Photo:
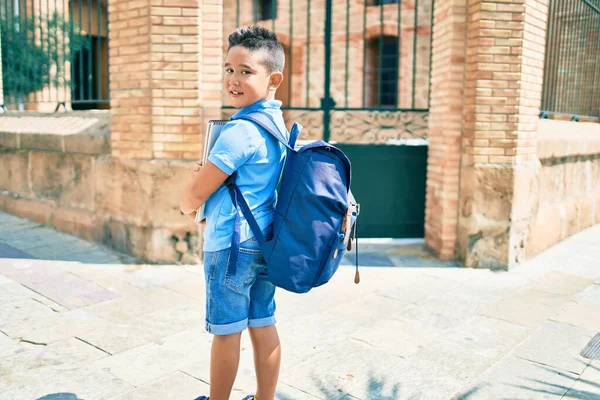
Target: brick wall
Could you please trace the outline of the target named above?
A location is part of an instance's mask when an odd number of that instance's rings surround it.
[[[546,1],[475,1],[467,2],[442,1],[436,4],[434,30],[431,113],[430,120],[430,154],[427,185],[426,244],[442,258],[458,256],[468,267],[505,268],[527,258],[528,226],[535,200],[530,188],[537,175],[536,141],[542,85],[547,5]]]
[[[111,3],[110,15],[111,79],[111,105],[113,109],[112,155],[119,157],[166,159],[199,159],[202,148],[202,127],[205,119],[218,116],[221,95],[220,74],[216,67],[221,65],[220,38],[222,15],[220,0],[204,1],[201,9],[197,0],[151,0],[149,5],[147,1],[131,0],[120,0]]]
[[[433,50],[429,129],[429,142],[425,230],[425,242],[441,259],[452,259],[456,258],[459,171],[463,123],[464,69],[465,58],[467,9],[465,0],[436,1],[433,30]]]
[[[376,68],[379,52],[379,37],[400,37],[398,88],[398,108],[426,108],[429,91],[429,76],[432,3],[428,1],[418,2],[415,27],[415,1],[403,0],[400,9],[397,3],[383,6],[365,6],[363,1],[346,2],[334,4],[332,24],[332,55],[331,94],[339,107],[353,107],[374,106],[367,100],[371,97],[364,91],[372,92],[377,80],[376,74],[370,74],[365,68]],[[279,90],[278,97],[286,105],[297,107],[319,107],[324,93],[324,46],[325,0],[312,1],[277,1],[277,18],[273,20],[258,21],[258,24],[273,30],[277,33],[286,50],[287,65],[283,90]],[[227,47],[227,37],[235,29],[237,21],[238,1],[226,0],[223,5],[226,15],[231,16],[223,22],[224,52]],[[239,5],[239,15],[240,25],[252,24],[255,18],[253,0],[240,0]],[[415,31],[418,36],[416,46],[416,61],[414,57]],[[413,89],[416,98],[413,104]]]

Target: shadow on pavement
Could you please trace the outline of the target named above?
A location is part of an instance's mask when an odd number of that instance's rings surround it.
[[[76,395],[72,393],[53,393],[55,394],[49,394],[38,398],[35,400],[83,400]]]

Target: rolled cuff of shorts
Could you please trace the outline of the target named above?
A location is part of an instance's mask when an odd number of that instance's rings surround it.
[[[264,327],[274,325],[276,324],[276,320],[274,316],[270,316],[272,317],[268,317],[259,319],[249,319],[248,322],[248,327],[255,328]]]
[[[228,324],[219,325],[215,324],[211,324],[207,320],[205,325],[206,331],[212,334],[221,336],[222,335],[228,335],[237,333],[241,332],[247,328],[249,320],[245,319],[240,321]]]

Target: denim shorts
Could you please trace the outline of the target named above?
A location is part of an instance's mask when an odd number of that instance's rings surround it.
[[[231,275],[228,270],[228,261],[230,253],[230,248],[213,252],[204,252],[203,256],[206,285],[206,330],[210,333],[217,335],[227,335],[240,332],[249,327],[262,327],[274,325],[276,321],[274,316],[276,307],[274,299],[275,286],[267,280],[266,269],[266,263],[259,249],[259,244],[255,237],[240,244],[236,275]],[[266,239],[270,237],[272,229],[268,228],[264,231]]]

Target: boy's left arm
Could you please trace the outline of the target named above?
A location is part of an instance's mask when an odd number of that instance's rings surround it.
[[[184,188],[180,204],[180,208],[183,213],[187,215],[194,213],[199,207],[205,203],[208,199],[225,181],[229,175],[224,172],[209,160],[205,165],[199,168],[197,172],[193,174]]]

